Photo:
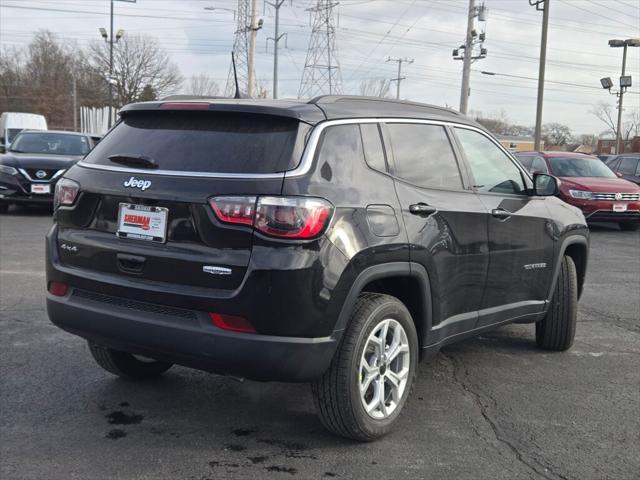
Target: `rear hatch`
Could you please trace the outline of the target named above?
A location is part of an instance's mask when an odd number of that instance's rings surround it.
[[[251,225],[227,224],[219,221],[210,204],[210,199],[220,196],[240,196],[277,195],[281,193],[284,172],[297,166],[309,126],[293,118],[251,113],[196,111],[134,111],[126,112],[121,121],[80,164],[71,169],[65,177],[80,183],[80,193],[74,205],[57,209],[59,257],[63,265],[119,276],[135,276],[150,281],[233,291],[241,285],[251,255],[253,234]]]

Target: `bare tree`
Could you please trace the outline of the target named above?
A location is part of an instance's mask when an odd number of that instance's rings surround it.
[[[566,146],[572,139],[571,129],[567,126],[556,122],[552,123],[543,124],[542,131],[542,137],[546,146]]]
[[[385,98],[390,98],[390,80],[383,78],[370,78],[372,79],[363,80],[360,84],[359,89],[361,95],[365,96]]]
[[[207,96],[214,97],[219,95],[220,89],[219,84],[212,78],[203,73],[190,78],[189,85],[186,93],[195,96]]]
[[[597,118],[605,124],[607,128],[607,132],[610,132],[614,136],[616,135],[616,131],[617,123],[616,113],[612,105],[606,102],[602,101],[597,103],[589,113],[593,114]]]
[[[23,52],[16,49],[3,48],[0,52],[0,111],[29,111],[31,102],[27,90],[27,82],[24,81],[24,72],[23,68],[24,62],[24,57]]]
[[[160,97],[174,92],[181,86],[182,78],[176,65],[172,63],[168,54],[162,49],[154,38],[146,35],[125,35],[114,47],[114,65],[112,79],[115,88],[117,104],[122,105],[139,100],[144,90],[148,86]],[[95,70],[103,79],[106,85],[109,80],[109,45],[104,42],[96,42],[90,46],[90,60]]]

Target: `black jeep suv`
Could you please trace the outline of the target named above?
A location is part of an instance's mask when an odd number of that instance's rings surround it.
[[[426,105],[366,98],[325,96],[305,102],[244,100],[172,101],[133,104],[122,109],[120,122],[57,184],[55,222],[47,237],[47,309],[53,324],[87,339],[96,363],[114,374],[139,379],[160,375],[174,363],[213,372],[262,380],[310,382],[322,424],[336,434],[368,441],[387,433],[402,410],[413,384],[418,360],[435,354],[441,346],[510,322],[535,323],[537,345],[548,350],[567,350],[575,333],[577,301],[583,286],[588,254],[588,232],[582,212],[558,199],[556,178],[546,175],[530,176],[485,129],[453,111]]]

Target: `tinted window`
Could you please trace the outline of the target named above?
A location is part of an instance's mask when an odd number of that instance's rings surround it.
[[[377,124],[361,124],[360,127],[361,132],[365,158],[368,165],[372,168],[386,173],[386,166],[384,153],[380,136],[379,128]]]
[[[118,166],[107,159],[112,154],[133,154],[146,156],[154,160],[160,169],[167,170],[230,173],[270,173],[288,170],[297,165],[300,156],[294,152],[300,124],[294,119],[264,115],[203,112],[138,112],[129,115],[98,143],[85,160],[90,163]]]
[[[594,157],[551,157],[549,160],[553,174],[557,176],[564,177],[616,177],[616,175],[603,163],[598,159]]]
[[[388,124],[387,127],[394,157],[395,169],[395,175],[416,185],[424,187],[451,189],[462,189],[462,183],[455,157],[444,127],[437,125],[413,124]]]
[[[618,157],[611,157],[605,161],[605,163],[608,167],[614,171],[616,171],[617,168],[620,162],[620,158]]]
[[[11,146],[12,151],[24,153],[36,153],[77,156],[84,155],[90,150],[90,145],[87,137],[79,135],[75,135],[60,133],[38,132],[23,132],[16,136]]]
[[[335,170],[344,170],[345,166],[350,166],[357,162],[362,161],[364,157],[360,133],[358,125],[346,125],[330,127],[326,129],[320,146],[318,158],[318,164],[321,169],[329,167],[329,171]],[[347,179],[352,182],[355,179]]]
[[[635,175],[638,165],[638,158],[632,157],[623,157],[619,167],[618,171],[626,175]]]
[[[476,190],[497,193],[523,193],[524,187],[521,172],[510,158],[487,137],[475,131],[456,127],[456,135],[463,149],[475,180],[475,186]]]
[[[517,155],[517,158],[524,167],[529,171],[531,171],[533,159],[533,157],[529,156],[523,156]]]
[[[530,170],[528,170],[532,173],[548,173],[548,169],[547,168],[546,163],[543,158],[535,156],[533,159],[532,165]]]

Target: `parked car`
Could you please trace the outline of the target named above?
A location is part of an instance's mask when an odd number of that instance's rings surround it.
[[[539,173],[552,174],[560,179],[560,196],[564,201],[581,209],[589,222],[617,222],[622,230],[636,230],[640,223],[640,187],[618,176],[598,158],[583,154],[563,152],[523,152],[516,155],[519,161],[532,173]]]
[[[6,213],[11,204],[37,205],[52,205],[54,190],[56,183],[69,167],[89,152],[92,146],[92,141],[89,136],[83,134],[69,132],[24,130],[16,136],[10,148],[6,154],[0,156],[0,213]]]
[[[602,161],[606,163],[608,159],[615,156],[616,155],[606,154],[600,154],[602,155],[597,155],[597,159],[598,158]]]
[[[3,112],[0,116],[0,154],[8,150],[15,136],[24,129],[43,130],[47,130],[47,123],[45,117],[39,114],[15,112]]]
[[[619,176],[624,179],[640,185],[640,154],[621,154],[613,156],[606,161],[606,165]]]
[[[212,372],[262,380],[310,382],[321,422],[333,433],[358,440],[372,440],[390,431],[408,398],[420,359],[432,356],[443,346],[511,322],[535,324],[537,346],[549,350],[566,350],[572,345],[576,324],[576,304],[583,287],[588,255],[588,229],[582,212],[558,199],[556,178],[544,174],[532,178],[490,133],[458,112],[426,105],[360,97],[325,96],[308,101],[225,100],[139,103],[124,107],[121,120],[57,185],[54,224],[47,237],[47,311],[52,323],[87,340],[96,363],[115,375],[137,379],[159,376],[175,363]]]

